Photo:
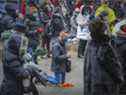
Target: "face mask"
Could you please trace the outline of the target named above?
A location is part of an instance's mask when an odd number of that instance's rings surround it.
[[[36,17],[39,15],[35,12],[34,14],[33,12],[33,16]]]
[[[75,12],[75,13],[76,18],[79,14],[79,12]]]
[[[88,14],[88,12],[86,10],[83,14],[83,16],[87,16]]]
[[[67,42],[68,38],[69,37],[65,37],[64,40],[64,42]]]

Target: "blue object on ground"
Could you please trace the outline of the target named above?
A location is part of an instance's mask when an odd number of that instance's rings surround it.
[[[58,84],[58,82],[55,77],[49,76],[47,76],[48,83],[49,82],[52,84]]]

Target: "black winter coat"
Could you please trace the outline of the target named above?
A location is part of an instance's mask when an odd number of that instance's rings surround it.
[[[118,95],[118,84],[123,80],[123,76],[121,71],[122,69],[114,50],[111,45],[108,44],[108,42],[104,42],[101,44],[99,44],[92,40],[92,41],[89,42],[86,48],[85,54],[84,69],[84,95]]]
[[[15,33],[16,34],[13,34],[11,38],[8,40],[4,46],[3,61],[3,62],[4,78],[2,83],[0,91],[0,95],[23,95],[22,79],[25,75],[28,75],[25,72],[27,71],[22,67],[22,63],[21,59],[19,55],[19,50],[21,41],[21,37],[20,35]]]

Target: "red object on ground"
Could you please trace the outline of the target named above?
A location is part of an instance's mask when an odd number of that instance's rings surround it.
[[[23,0],[21,2],[21,12],[23,15],[24,17],[26,14],[26,2],[27,1]]]
[[[65,83],[61,85],[61,88],[68,89],[74,87],[74,85],[70,83]]]
[[[40,33],[44,32],[44,29],[43,28],[39,28],[38,27],[37,32]]]

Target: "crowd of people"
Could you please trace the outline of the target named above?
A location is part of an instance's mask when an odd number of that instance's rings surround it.
[[[23,95],[22,77],[26,77],[30,74],[28,69],[23,68],[24,58],[25,54],[29,53],[32,57],[35,64],[38,64],[37,59],[38,55],[44,55],[44,57],[52,58],[52,63],[51,68],[55,76],[55,81],[56,79],[59,85],[65,83],[66,78],[66,72],[71,72],[71,62],[70,60],[71,56],[66,49],[66,45],[69,41],[73,41],[78,40],[78,47],[77,58],[84,58],[84,95],[125,95],[126,85],[126,72],[125,68],[126,68],[125,64],[126,60],[125,56],[126,46],[125,42],[126,38],[126,19],[125,21],[126,14],[125,10],[126,6],[126,2],[117,0],[90,0],[86,2],[82,0],[45,0],[41,5],[37,4],[33,1],[30,5],[34,7],[34,9],[28,13],[30,14],[23,15],[19,10],[15,10],[12,4],[6,4],[5,11],[1,11],[0,16],[0,35],[1,39],[4,44],[3,56],[2,63],[3,61],[4,78],[1,87],[0,91],[0,95]]]

